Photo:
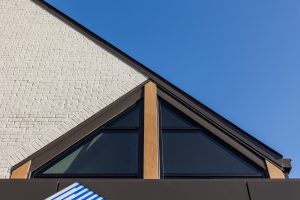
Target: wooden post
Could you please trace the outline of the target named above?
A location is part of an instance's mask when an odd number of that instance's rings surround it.
[[[27,179],[28,177],[30,167],[31,163],[31,161],[29,161],[27,162],[13,171],[12,171],[10,179]]]
[[[271,179],[284,179],[286,178],[284,174],[281,169],[280,169],[273,164],[267,160],[266,159],[266,163],[269,174]]]
[[[158,117],[157,88],[155,83],[150,82],[145,85],[144,90],[144,179],[159,179],[159,156],[158,151],[159,153],[158,136]]]

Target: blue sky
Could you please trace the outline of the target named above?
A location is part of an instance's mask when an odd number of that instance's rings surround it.
[[[254,0],[250,1],[242,0],[208,0],[204,1],[194,0],[154,0],[148,1],[128,0],[48,0],[49,3],[114,45],[162,76],[206,105],[285,156],[293,159],[293,168],[290,177],[300,177],[300,29],[300,0]]]

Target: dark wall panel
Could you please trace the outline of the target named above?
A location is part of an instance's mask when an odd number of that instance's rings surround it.
[[[56,193],[57,189],[61,190],[77,181],[87,187],[91,190],[108,200],[184,200],[258,200],[300,200],[300,179],[296,180],[270,180],[264,179],[258,180],[207,180],[122,180],[84,179],[78,180],[72,179],[68,180],[66,179],[57,181],[53,179],[38,179],[33,180],[0,180],[0,200],[17,200],[21,199],[40,200],[44,199]],[[248,184],[249,193],[247,192],[247,185]]]
[[[57,181],[53,180],[39,180],[35,181],[21,180],[0,180],[0,199],[7,200],[42,200],[50,196],[55,193],[56,193],[57,187]]]
[[[251,200],[300,200],[300,180],[264,180],[266,181],[259,180],[250,180],[246,182],[248,182],[248,186],[250,194]]]
[[[99,195],[109,200],[174,200],[206,200],[219,200],[223,199],[234,200],[249,200],[247,191],[246,182],[242,180],[241,181],[201,180],[155,180],[125,180],[121,181],[113,180],[76,180],[80,183],[87,187]],[[64,181],[60,182],[59,187],[60,190],[74,183],[73,179],[72,181]]]

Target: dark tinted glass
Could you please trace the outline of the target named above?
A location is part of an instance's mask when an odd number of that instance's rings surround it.
[[[51,162],[34,175],[34,177],[139,177],[141,172],[140,162],[141,164],[141,132],[142,128],[139,124],[144,120],[139,119],[142,107],[140,103],[139,104],[122,114],[114,120],[111,121],[108,126],[105,126],[95,131],[90,138],[83,141],[83,142],[67,152],[59,158]],[[126,129],[120,129],[122,127]]]
[[[190,120],[179,112],[179,111],[172,109],[173,108],[169,105],[163,102],[161,102],[160,110],[161,118],[161,127],[164,129],[196,129],[199,127],[194,122]]]
[[[138,129],[140,124],[140,113],[141,111],[139,107],[138,106],[133,108],[124,114],[120,116],[115,118],[114,121],[113,121],[105,126],[106,129],[112,128],[117,129]]]
[[[201,131],[197,131],[193,133],[181,132],[163,132],[162,136],[163,146],[163,153],[164,173],[169,175],[198,176],[261,176],[261,171],[246,161],[240,156],[230,150],[214,139],[209,137]]]
[[[236,151],[227,146],[221,141],[213,136],[214,135],[199,125],[195,125],[195,122],[185,116],[177,110],[164,102],[159,104],[162,110],[161,115],[167,110],[168,112],[168,118],[164,120],[165,116],[161,116],[161,148],[162,176],[166,178],[170,177],[191,177],[189,178],[198,177],[260,177],[264,176],[262,169],[243,157]],[[181,127],[177,129],[169,129],[164,127],[177,126],[180,124],[189,124],[193,124],[192,128],[183,130]],[[171,125],[171,120],[167,120],[173,112],[176,114],[176,120],[172,121],[177,124]],[[170,109],[174,109],[171,113]],[[183,123],[179,121],[183,119]],[[163,125],[167,122],[167,126]]]

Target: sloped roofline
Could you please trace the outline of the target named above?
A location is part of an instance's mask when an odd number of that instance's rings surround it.
[[[279,167],[285,172],[289,172],[291,168],[290,159],[283,159],[282,155],[276,151],[255,138],[240,128],[212,110],[206,106],[159,75],[147,67],[108,42],[71,18],[60,11],[46,2],[42,0],[32,0],[32,1],[58,18],[62,21],[76,30],[118,58],[132,67],[137,71],[144,75],[154,82],[167,93],[171,95],[177,99],[183,104],[187,107],[192,110],[205,119],[223,131],[229,136],[237,141],[252,151],[265,158],[269,160]]]

